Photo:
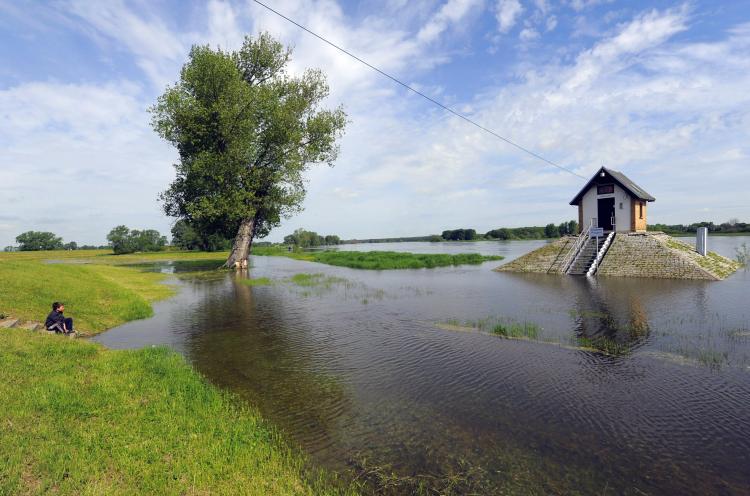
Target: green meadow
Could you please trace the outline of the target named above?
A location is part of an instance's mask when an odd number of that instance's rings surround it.
[[[253,255],[284,256],[295,259],[321,263],[329,265],[346,267],[358,269],[377,270],[412,269],[444,267],[471,264],[476,265],[488,261],[502,260],[503,256],[488,256],[477,254],[419,254],[404,252],[382,251],[370,251],[366,252],[352,251],[325,251],[311,252],[289,251],[283,247],[257,247],[253,249]]]
[[[18,329],[1,329],[3,344],[0,348],[0,402],[3,406],[0,440],[0,494],[266,494],[347,494],[352,491],[329,475],[309,469],[303,453],[286,445],[281,436],[252,408],[206,382],[182,357],[162,347],[127,351],[109,350],[95,343]],[[75,318],[76,328],[90,335],[125,322],[153,315],[152,302],[171,296],[174,288],[164,283],[167,276],[132,265],[163,261],[219,267],[225,258],[225,253],[174,252],[114,256],[105,251],[0,253],[0,313],[24,320],[43,321],[54,299],[66,302],[66,312]]]
[[[149,348],[133,351],[114,351],[93,343],[15,329],[2,330],[3,346],[0,351],[0,402],[3,406],[3,418],[0,424],[0,494],[250,494],[339,494],[330,478],[307,468],[302,454],[286,446],[280,435],[262,420],[257,411],[207,383],[179,355],[164,348]]]

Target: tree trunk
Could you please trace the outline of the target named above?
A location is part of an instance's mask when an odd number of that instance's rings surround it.
[[[228,259],[224,265],[225,268],[229,268],[246,269],[248,265],[248,259],[254,234],[255,218],[251,217],[242,221],[238,230],[237,236],[235,238],[232,250]]]

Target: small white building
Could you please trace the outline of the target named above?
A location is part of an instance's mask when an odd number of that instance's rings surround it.
[[[602,167],[587,183],[569,204],[578,206],[579,231],[589,227],[601,227],[606,232],[626,232],[647,231],[647,202],[656,201],[653,197],[620,172]]]

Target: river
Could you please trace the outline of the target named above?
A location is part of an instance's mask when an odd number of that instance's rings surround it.
[[[447,493],[453,480],[455,492],[534,494],[750,494],[750,272],[741,270],[722,282],[611,278],[499,273],[491,269],[542,245],[545,241],[508,241],[504,242],[412,243],[346,245],[340,249],[450,253],[473,252],[504,255],[505,261],[449,268],[390,271],[362,271],[276,257],[253,257],[250,278],[269,277],[275,284],[250,287],[240,281],[245,275],[223,273],[173,278],[180,291],[176,297],[156,304],[154,318],[131,322],[98,336],[96,340],[114,349],[166,344],[181,352],[208,380],[243,397],[310,454],[316,464],[342,473],[397,474],[393,487],[409,493],[417,480]],[[479,322],[529,323],[537,330],[533,340],[505,338],[471,327]],[[710,249],[733,258],[735,248],[750,237],[711,237]],[[616,352],[599,353],[584,345],[600,338],[615,345]],[[290,279],[300,273],[319,274],[301,286]],[[179,273],[180,264],[159,266],[160,270]]]

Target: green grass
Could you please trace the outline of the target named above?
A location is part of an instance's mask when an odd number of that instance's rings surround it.
[[[525,338],[533,340],[538,339],[540,328],[538,325],[532,322],[517,322],[513,321],[506,323],[499,323],[493,326],[492,333],[498,335],[509,338]]]
[[[631,348],[628,344],[621,343],[611,338],[603,336],[590,337],[579,336],[577,339],[577,343],[579,347],[593,349],[612,356],[620,356],[629,353]]]
[[[461,321],[455,318],[449,318],[442,324],[458,329],[475,330],[489,333],[507,338],[520,339],[539,340],[542,329],[538,324],[528,321],[520,322],[507,318],[495,316],[477,320],[471,320]]]
[[[492,260],[502,260],[501,256],[487,256],[476,254],[459,254],[455,255],[441,254],[418,254],[401,252],[379,251],[364,252],[344,251],[313,252],[314,261],[331,265],[361,269],[380,270],[430,268],[471,264],[478,264]]]
[[[270,285],[274,283],[270,278],[264,277],[261,277],[253,279],[244,279],[240,282],[249,286],[259,286]]]
[[[171,296],[174,292],[171,287],[162,283],[166,276],[157,273],[140,271],[121,267],[72,264],[47,264],[32,260],[5,260],[0,263],[0,311],[22,320],[43,321],[51,309],[52,301],[63,301],[66,306],[66,313],[74,318],[76,328],[88,333],[96,333],[127,321],[152,316],[151,302]]]
[[[283,247],[274,246],[268,247],[253,248],[252,254],[262,256],[281,256],[301,260],[359,269],[378,270],[430,268],[470,264],[479,264],[487,261],[502,260],[503,256],[488,256],[477,254],[459,254],[455,255],[443,254],[418,254],[405,252],[379,251],[360,252],[356,251],[325,251],[313,252],[289,251]]]
[[[88,334],[95,334],[128,321],[149,317],[154,313],[150,304],[175,294],[173,288],[163,283],[168,276],[128,265],[173,261],[180,264],[221,265],[225,255],[214,253],[165,251],[161,252],[116,256],[105,250],[76,251],[49,251],[0,253],[0,312],[22,320],[42,321],[49,312],[52,301],[63,301],[66,306],[66,314],[74,318],[76,329]]]
[[[234,397],[210,385],[175,353],[163,348],[149,348],[136,351],[115,351],[81,340],[72,340],[14,329],[2,330],[3,345],[0,349],[0,402],[4,408],[0,425],[0,494],[32,494],[51,493],[63,495],[94,494],[329,494],[333,491],[323,475],[306,470],[303,455],[286,447],[279,434],[262,420],[256,411],[243,405]]]

